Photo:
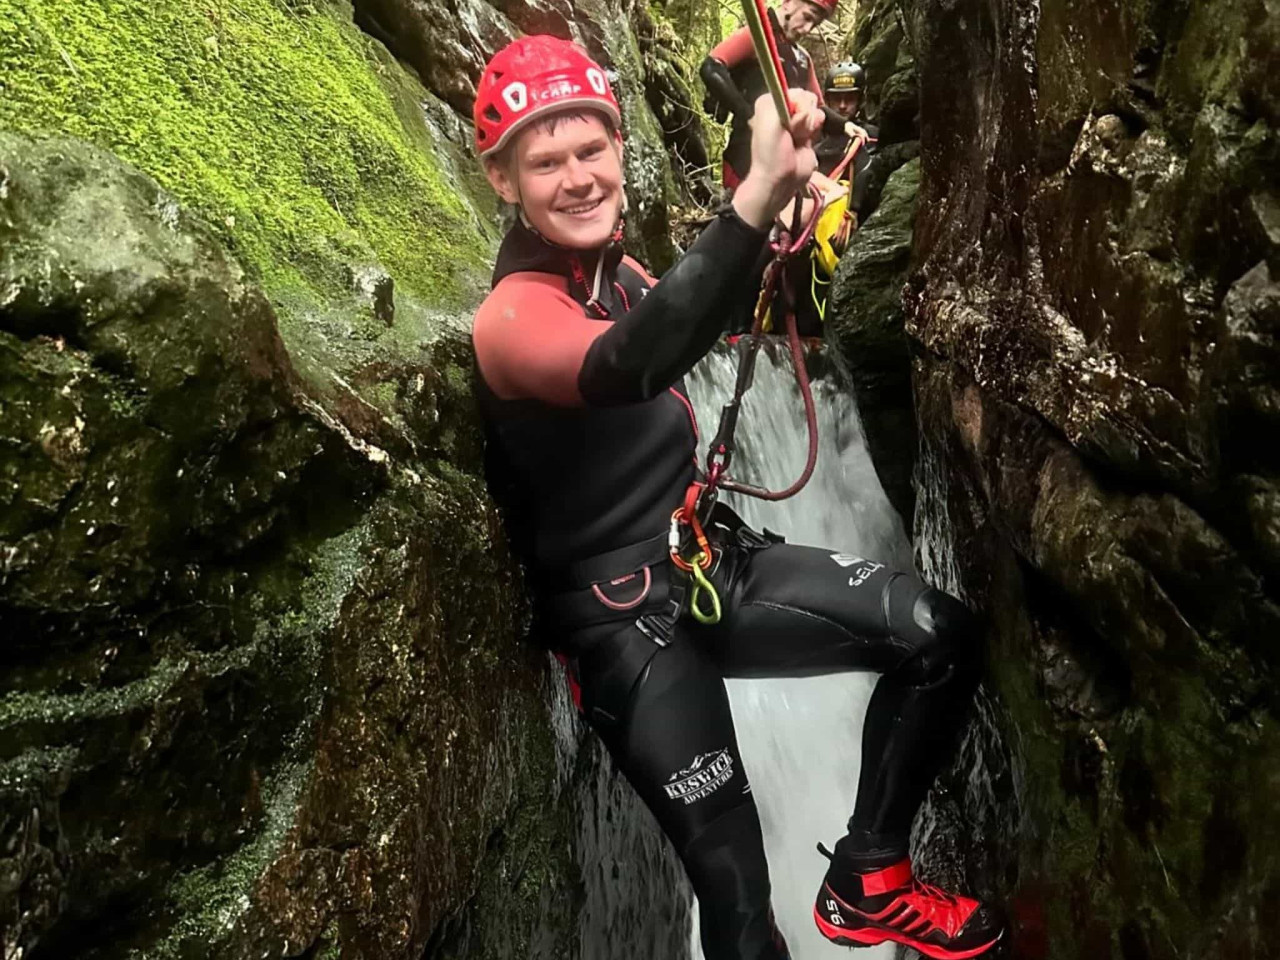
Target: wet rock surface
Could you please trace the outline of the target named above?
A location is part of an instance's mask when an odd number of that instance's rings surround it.
[[[0,617],[5,622],[0,717],[0,917],[6,957],[446,956],[450,933],[478,896],[504,904],[506,937],[467,956],[563,956],[579,948],[583,874],[611,857],[648,856],[658,890],[635,884],[643,901],[683,909],[660,838],[627,799],[607,800],[609,813],[640,824],[630,844],[591,845],[569,811],[604,790],[572,717],[555,721],[548,705],[563,695],[561,677],[520,640],[524,612],[518,578],[484,487],[464,332],[444,324],[409,351],[342,351],[343,365],[285,347],[272,306],[208,232],[152,181],[105,152],[76,141],[0,135]],[[378,296],[386,281],[374,274],[355,297]]]
[[[914,511],[915,413],[911,391],[911,372],[908,342],[903,326],[901,294],[911,264],[912,232],[920,165],[913,160],[890,176],[879,207],[855,234],[837,268],[828,307],[832,312],[827,334],[848,362],[869,453],[885,492],[908,526]]]
[[[917,139],[919,102],[914,49],[914,31],[908,18],[913,6],[894,0],[872,0],[859,6],[859,16],[850,44],[849,53],[854,60],[862,65],[867,75],[867,92],[864,109],[879,127],[882,143],[886,145]]]
[[[976,2],[910,4],[921,99],[922,174],[906,312],[921,437],[916,521],[922,567],[989,615],[990,702],[966,745],[966,760],[935,798],[927,828],[952,820],[972,886],[1006,900],[1013,918],[1012,954],[1025,957],[1261,957],[1274,952],[1280,842],[1272,815],[1280,758],[1273,644],[1280,622],[1275,560],[1279,352],[1273,196],[1279,186],[1280,32],[1269,4],[1247,0],[1211,5]]]
[[[916,498],[912,478],[916,457],[916,432],[909,356],[910,344],[903,327],[902,292],[911,264],[915,203],[920,177],[915,61],[902,7],[897,2],[873,2],[862,11],[851,39],[850,56],[867,71],[866,117],[879,128],[879,137],[866,178],[863,221],[852,237],[832,282],[827,329],[849,367],[869,451],[879,479],[893,505],[909,528]]]
[[[519,800],[519,777],[550,750],[536,678],[517,648],[474,649],[467,638],[513,636],[520,612],[509,563],[495,545],[496,523],[464,447],[452,444],[455,474],[392,455],[304,388],[278,335],[273,309],[206,232],[148,179],[102,152],[70,140],[36,141],[0,134],[4,378],[0,607],[6,626],[2,701],[6,951],[38,956],[281,955],[331,943],[363,943],[371,956],[413,955],[443,912],[475,882],[473,850]],[[423,401],[456,405],[444,374],[451,346],[421,359]],[[496,589],[463,602],[464,569],[487,576]],[[510,744],[511,754],[489,758],[493,741]],[[424,843],[442,853],[428,865],[418,852]]]

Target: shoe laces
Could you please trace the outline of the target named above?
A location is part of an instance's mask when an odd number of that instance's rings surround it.
[[[909,904],[922,916],[951,937],[958,935],[977,905],[976,902],[968,902],[936,886],[913,878],[911,887],[897,896]]]
[[[913,878],[912,886],[914,892],[923,896],[945,901],[949,903],[954,902],[954,896],[937,886],[922,881],[917,878]]]

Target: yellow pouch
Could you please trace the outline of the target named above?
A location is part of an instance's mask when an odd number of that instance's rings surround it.
[[[813,258],[828,278],[833,276],[837,264],[847,242],[847,232],[843,227],[849,213],[848,204],[849,198],[847,194],[833,202],[823,210],[815,227]]]

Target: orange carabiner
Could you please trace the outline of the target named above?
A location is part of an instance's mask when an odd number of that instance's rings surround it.
[[[691,526],[700,551],[695,561],[704,571],[710,568],[712,561],[712,554],[709,542],[695,512],[690,519],[686,519],[685,507],[676,508],[672,515],[669,536],[669,552],[673,563],[684,572],[691,572],[694,566],[680,555],[680,526],[685,525]]]

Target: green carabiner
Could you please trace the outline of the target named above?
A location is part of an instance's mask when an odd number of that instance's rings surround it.
[[[706,625],[713,625],[720,622],[722,614],[721,601],[715,588],[706,577],[700,564],[706,557],[706,553],[699,553],[692,561],[692,576],[694,585],[690,600],[690,610],[695,619],[700,623]],[[704,592],[709,596],[712,608],[712,613],[705,613],[699,606],[699,595]]]

